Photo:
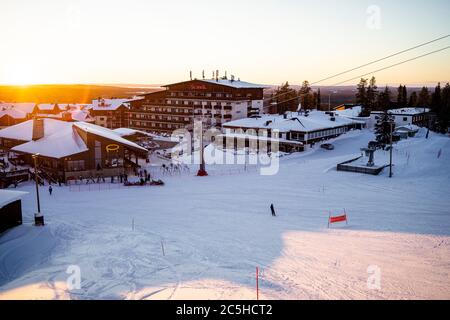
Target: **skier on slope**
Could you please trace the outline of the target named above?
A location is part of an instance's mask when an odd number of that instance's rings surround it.
[[[52,195],[52,193],[53,189],[51,185],[50,184],[48,191],[49,189],[49,194]]]
[[[276,215],[275,211],[274,206],[272,203],[270,207],[272,215],[274,218]]]

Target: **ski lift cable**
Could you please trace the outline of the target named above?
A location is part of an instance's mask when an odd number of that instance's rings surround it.
[[[336,77],[356,70],[382,61],[396,56],[416,49],[427,45],[447,38],[450,37],[450,33],[446,35],[426,42],[395,53],[389,55],[384,57],[353,68],[347,70],[322,79],[311,83],[310,85],[318,84],[319,83]],[[286,92],[275,96],[262,99],[264,100],[264,101],[273,99],[287,94],[291,92]]]
[[[391,68],[397,66],[428,56],[439,52],[444,51],[450,48],[450,46],[449,46],[433,51],[405,60],[402,61],[391,65],[386,67],[381,68],[350,79],[333,84],[333,86],[334,86],[363,77],[372,74]]]
[[[450,46],[445,47],[434,51],[429,52],[425,54],[421,55],[393,64],[389,66],[378,69],[350,79],[333,84],[333,86],[336,86],[353,80],[362,78],[363,77],[368,75],[377,73],[381,71],[401,65],[430,55],[449,49],[450,49]],[[280,102],[276,102],[279,104],[289,102],[293,100],[297,99],[306,94],[299,94],[298,96]]]

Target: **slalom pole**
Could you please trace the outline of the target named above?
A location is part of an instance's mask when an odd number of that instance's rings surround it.
[[[165,253],[163,241],[161,238],[161,245],[163,256],[165,256]]]

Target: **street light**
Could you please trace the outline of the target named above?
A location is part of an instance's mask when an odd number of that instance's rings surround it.
[[[40,209],[39,187],[38,179],[37,162],[38,156],[41,154],[37,153],[32,156],[32,157],[34,161],[35,177],[36,190],[37,208],[37,212],[34,216],[35,220],[35,226],[43,226],[44,224],[44,216],[41,214]]]
[[[389,173],[389,177],[392,178],[393,173],[392,172],[392,153],[393,143],[392,139],[393,131],[393,122],[390,122],[390,163],[389,167],[390,167]]]
[[[338,92],[336,91],[331,91],[330,93],[329,91],[328,99],[329,97],[328,102],[329,110],[327,111],[331,111],[331,96],[332,94],[336,94]]]

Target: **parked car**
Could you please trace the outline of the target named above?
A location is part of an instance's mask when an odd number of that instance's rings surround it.
[[[322,148],[328,150],[334,150],[334,146],[333,145],[329,143],[324,143],[326,144],[322,144],[321,147]]]

